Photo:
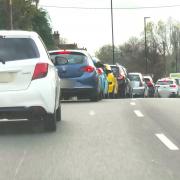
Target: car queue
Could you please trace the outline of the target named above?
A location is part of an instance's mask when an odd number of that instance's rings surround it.
[[[143,97],[178,97],[180,94],[180,74],[170,74],[170,77],[159,79],[155,84],[151,75],[143,75],[138,72],[128,72],[125,67],[117,63],[113,65],[103,63],[97,58],[93,57],[85,50],[53,50],[48,52],[42,40],[38,34],[34,32],[24,31],[0,31],[0,100],[0,121],[14,121],[18,120],[23,121],[35,121],[40,120],[44,122],[44,126],[47,131],[56,131],[56,121],[61,121],[61,100],[67,100],[73,97],[77,97],[79,99],[88,99],[91,101],[96,102],[104,98],[132,98],[136,96]]]
[[[148,84],[146,84],[141,73],[128,73],[127,69],[123,66],[117,63],[113,65],[111,64],[105,64],[100,61],[97,57],[93,57],[85,50],[71,50],[69,49],[65,50],[56,50],[48,51],[52,61],[57,68],[58,74],[61,80],[61,100],[67,100],[73,97],[77,97],[79,99],[88,99],[91,101],[98,101],[104,98],[128,98],[136,96],[145,97],[149,97],[150,94]]]
[[[144,98],[151,97],[175,97],[179,96],[180,87],[179,82],[180,79],[175,79],[169,78],[159,79],[155,84],[153,80],[152,75],[147,74],[143,74],[139,72],[128,72],[126,68],[118,63],[114,64],[103,64],[97,57],[93,57],[85,50],[71,50],[59,50],[49,51],[50,56],[52,61],[58,70],[58,74],[61,80],[61,100],[67,100],[73,97],[77,97],[79,99],[88,99],[91,101],[98,101],[104,98],[127,98],[140,97]]]

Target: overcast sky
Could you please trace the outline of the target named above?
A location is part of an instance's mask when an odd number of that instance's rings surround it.
[[[52,27],[54,31],[59,30],[60,36],[67,39],[69,43],[77,43],[79,47],[86,47],[91,54],[92,54],[101,47],[106,44],[111,44],[112,40],[111,37],[111,13],[110,9],[76,9],[66,8],[44,7],[46,6],[69,7],[79,7],[102,8],[110,8],[111,0],[40,0],[40,6],[47,10],[50,16],[51,20]],[[138,9],[114,9],[114,35],[115,45],[119,45],[123,43],[133,36],[139,37],[143,31],[144,25],[144,16],[152,17],[146,21],[152,21],[157,22],[158,20],[162,20],[167,21],[168,17],[172,17],[180,22],[180,6],[179,7],[169,8],[160,8]],[[179,0],[113,0],[113,8],[125,8],[144,7],[161,6],[180,5],[180,4]]]

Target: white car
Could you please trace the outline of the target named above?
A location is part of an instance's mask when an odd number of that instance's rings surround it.
[[[149,96],[148,91],[148,87],[145,82],[144,83],[143,77],[141,73],[133,72],[132,72],[128,74],[128,79],[129,77],[130,82],[133,92],[133,96],[147,97]]]
[[[176,83],[178,87],[178,97],[180,94],[180,78],[175,78]]]
[[[0,121],[38,120],[44,120],[46,130],[51,131],[56,131],[56,121],[61,121],[60,91],[60,80],[57,71],[55,67],[51,61],[44,44],[38,34],[34,32],[24,31],[0,31]]]
[[[178,95],[178,85],[176,83],[175,79],[167,78],[162,78],[164,79],[159,79],[156,84],[155,87],[155,97],[177,97]]]

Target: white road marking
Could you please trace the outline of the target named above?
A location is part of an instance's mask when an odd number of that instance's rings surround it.
[[[169,148],[171,150],[179,150],[179,148],[172,142],[163,134],[155,134],[163,144]]]
[[[94,116],[95,115],[95,111],[94,110],[90,110],[89,113],[89,115]]]
[[[5,119],[0,119],[0,122],[9,122],[18,121],[16,122],[21,121],[28,121],[28,119],[9,119],[3,118]]]
[[[71,98],[73,102],[74,101],[77,101],[77,97],[75,96]]]
[[[27,152],[26,151],[25,149],[23,153],[23,154],[15,170],[14,179],[16,179],[16,177],[23,163]]]
[[[134,101],[138,100],[133,98],[130,100]]]
[[[130,102],[130,105],[135,106],[137,104],[134,102]]]
[[[134,110],[134,112],[137,116],[138,117],[144,117],[144,115],[138,110]]]

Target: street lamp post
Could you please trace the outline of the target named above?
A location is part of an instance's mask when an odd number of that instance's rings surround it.
[[[10,28],[12,31],[13,27],[13,21],[12,8],[12,0],[9,0],[10,14]]]
[[[146,19],[151,18],[149,17],[144,17],[144,28],[145,42],[145,56],[146,70],[146,75],[148,71],[148,66],[147,53],[147,43],[146,30]]]
[[[114,53],[115,55],[114,50],[114,33],[113,20],[113,5],[112,0],[111,1],[111,22],[112,36],[112,48],[113,60],[113,64],[115,64],[115,56]]]

